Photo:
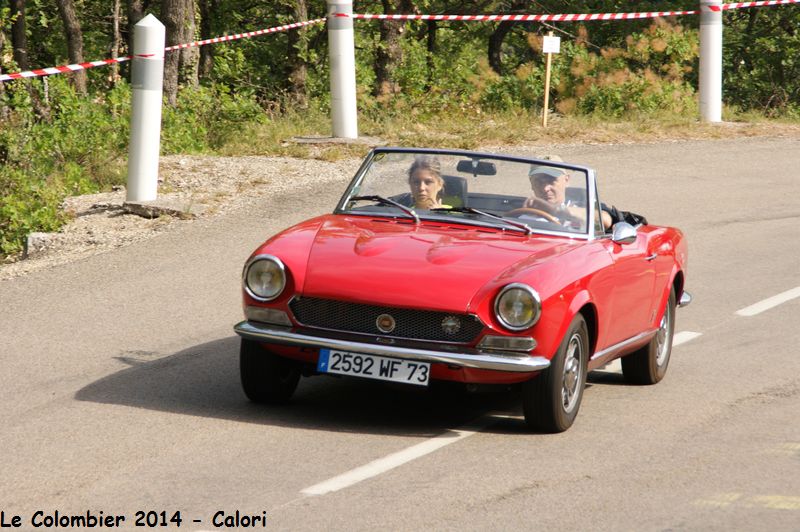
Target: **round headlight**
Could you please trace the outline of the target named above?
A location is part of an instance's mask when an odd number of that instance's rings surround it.
[[[286,281],[285,268],[282,262],[278,258],[268,255],[258,255],[249,261],[244,271],[243,283],[246,291],[254,298],[258,300],[267,301],[274,299],[280,295],[284,288]]]
[[[520,283],[512,283],[503,288],[495,300],[495,312],[498,319],[505,328],[514,331],[521,331],[534,325],[539,319],[541,312],[541,301],[537,292],[528,286]]]

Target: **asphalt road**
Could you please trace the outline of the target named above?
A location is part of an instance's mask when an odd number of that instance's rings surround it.
[[[239,275],[245,258],[262,239],[310,215],[330,211],[345,187],[302,191],[264,201],[247,211],[189,224],[139,244],[0,283],[0,519],[7,525],[18,514],[23,529],[30,529],[33,514],[124,515],[123,529],[135,529],[136,511],[182,515],[183,522],[159,530],[212,530],[217,512],[267,516],[256,528],[277,530],[438,529],[659,530],[800,530],[800,232],[799,138],[568,147],[558,152],[565,159],[597,168],[603,200],[646,215],[652,223],[679,226],[688,237],[690,253],[687,287],[696,300],[677,314],[678,339],[666,379],[652,387],[627,386],[614,366],[592,373],[577,422],[566,434],[527,434],[513,395],[435,395],[360,381],[319,377],[302,381],[291,406],[268,408],[247,403],[238,382],[238,340],[230,327],[240,319]],[[784,293],[775,306],[762,301]]]

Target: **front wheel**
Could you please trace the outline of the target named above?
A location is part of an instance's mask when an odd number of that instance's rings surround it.
[[[649,385],[657,383],[662,380],[666,373],[670,358],[674,332],[674,321],[676,305],[676,296],[673,288],[667,301],[659,327],[655,335],[647,345],[621,359],[622,371],[626,380],[632,384]]]
[[[240,350],[240,373],[242,386],[245,394],[250,400],[257,403],[278,404],[287,402],[293,394],[298,384],[300,376],[300,370],[297,364],[290,360],[278,356],[263,348],[256,342],[242,339]]]
[[[549,367],[532,380],[523,383],[522,389],[523,409],[526,422],[531,428],[551,433],[563,432],[572,425],[579,409],[586,381],[589,352],[588,328],[582,314],[577,314],[573,320]]]

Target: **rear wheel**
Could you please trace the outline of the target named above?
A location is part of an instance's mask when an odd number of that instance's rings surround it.
[[[667,301],[659,327],[658,331],[647,345],[621,359],[623,374],[627,381],[633,384],[649,385],[657,383],[665,377],[670,358],[674,332],[674,321],[676,305],[676,296],[673,288]]]
[[[589,351],[589,341],[587,325],[582,315],[578,313],[573,320],[553,359],[549,368],[533,379],[524,383],[522,387],[523,410],[527,424],[532,428],[546,432],[554,433],[566,431],[573,423],[579,409],[586,380]]]
[[[298,384],[300,376],[300,367],[292,361],[278,356],[263,348],[256,342],[242,339],[240,349],[240,373],[242,386],[245,394],[251,401],[259,403],[278,404],[287,402],[293,394]]]

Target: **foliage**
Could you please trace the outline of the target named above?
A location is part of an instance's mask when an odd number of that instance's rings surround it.
[[[163,108],[161,150],[163,154],[180,153],[204,153],[218,148],[225,144],[227,138],[237,135],[239,129],[250,123],[257,123],[266,119],[262,109],[257,103],[254,96],[245,92],[233,93],[223,85],[216,84],[211,87],[188,87],[179,93],[178,103],[175,107],[166,106]]]
[[[91,100],[77,96],[66,78],[52,77],[47,79],[50,108],[49,120],[40,120],[36,117],[29,93],[22,84],[11,85],[5,96],[13,109],[0,132],[0,256],[21,251],[25,236],[31,232],[56,230],[64,220],[58,206],[66,196],[98,192],[124,182],[125,162],[129,137],[131,87],[123,82],[105,94],[98,94]],[[263,122],[264,115],[252,96],[231,93],[223,88],[212,87],[182,91],[176,108],[165,107],[162,123],[162,153],[206,152],[223,145],[229,137],[236,137],[248,125]]]
[[[400,23],[399,60],[391,72],[399,92],[375,97],[377,51],[386,45],[381,40],[381,21],[355,21],[356,66],[360,132],[406,142],[472,147],[484,141],[515,141],[521,135],[514,122],[533,122],[540,112],[544,93],[544,56],[541,51],[541,36],[551,30],[562,37],[562,50],[553,60],[551,102],[560,115],[579,121],[632,120],[647,115],[681,123],[697,114],[698,16],[662,20],[597,21],[582,23],[416,22]],[[120,64],[123,80],[112,79],[110,67],[88,69],[89,95],[81,98],[72,89],[67,75],[1,84],[0,92],[0,256],[17,252],[26,234],[38,230],[56,230],[63,221],[58,206],[64,196],[105,190],[124,181],[130,118],[130,62]],[[329,134],[330,95],[327,33],[323,23],[306,28],[212,45],[213,68],[195,83],[181,88],[176,105],[163,107],[161,153],[268,153],[303,156],[309,149],[284,140],[295,135]],[[783,119],[800,119],[800,6],[778,7],[734,10],[724,13],[724,98],[731,111]],[[540,0],[533,4],[524,0],[355,0],[355,12],[484,13],[573,13],[665,10],[661,0],[645,0],[632,4],[618,0]],[[294,21],[303,8],[309,20],[327,15],[325,0],[250,2],[239,0],[201,0],[209,14],[201,38],[257,30]],[[57,11],[46,0],[26,0],[27,55],[32,68],[68,63],[67,40]],[[94,0],[76,0],[87,60],[109,58],[112,22],[111,4]],[[0,69],[5,72],[17,70],[12,54],[10,9],[0,7]],[[297,97],[293,74],[298,62],[305,66],[303,98]],[[697,0],[673,0],[668,9],[697,9]],[[148,11],[158,16],[163,1],[145,2]],[[123,43],[127,41],[128,22],[124,13],[121,22]],[[490,41],[496,45],[490,61]]]
[[[786,115],[800,117],[800,6],[786,6],[786,9],[759,9],[741,10],[731,14],[731,25],[740,31],[725,31],[724,76],[724,100],[744,110],[760,110],[771,116]]]
[[[602,48],[599,53],[589,51],[583,39],[565,45],[564,56],[556,76],[558,99],[557,108],[564,113],[576,112],[618,117],[630,112],[643,113],[667,112],[681,114],[695,111],[694,90],[685,77],[694,71],[698,50],[698,37],[695,31],[685,31],[682,27],[658,20],[643,31],[628,35],[624,48]]]

